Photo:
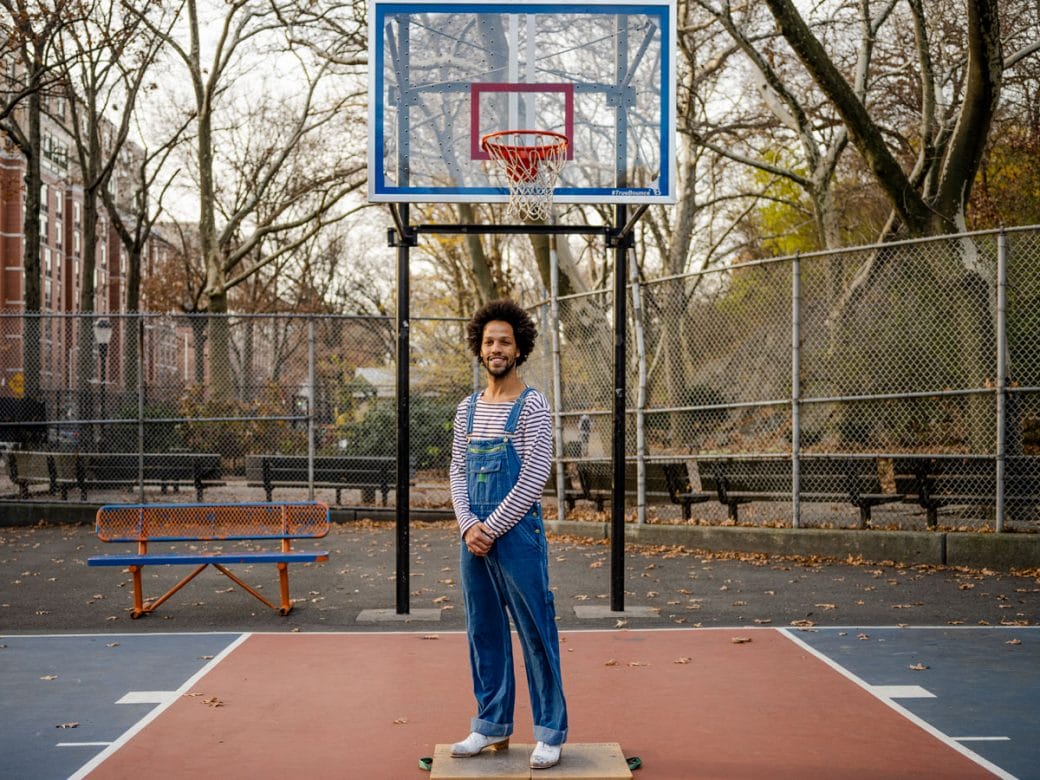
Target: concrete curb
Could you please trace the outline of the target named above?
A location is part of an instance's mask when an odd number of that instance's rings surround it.
[[[722,552],[745,552],[781,555],[818,556],[841,559],[854,558],[869,561],[892,561],[900,563],[959,566],[1005,570],[1040,568],[1040,534],[952,533],[942,532],[769,528],[726,526],[650,525],[638,526],[626,525],[625,541],[638,544],[676,546]],[[609,538],[608,523],[551,521],[546,523],[547,529],[555,533],[598,539]]]
[[[838,559],[855,558],[867,561],[892,561],[900,563],[958,566],[1005,571],[1040,568],[1040,534],[877,530],[764,528],[744,526],[639,525],[625,524],[626,541],[639,544],[676,546],[722,552],[748,552],[779,555],[819,556]],[[0,506],[0,526],[28,526],[56,522],[93,525],[99,504],[72,502],[2,502]],[[604,522],[570,521],[546,521],[546,528],[555,533],[597,539],[609,539],[609,524]],[[394,507],[332,507],[332,522],[345,523],[361,519],[392,520],[397,516]],[[448,509],[413,509],[410,514],[412,520],[449,521],[454,517]]]

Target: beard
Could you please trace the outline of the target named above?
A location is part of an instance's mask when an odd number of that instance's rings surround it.
[[[485,368],[490,375],[497,377],[504,376],[510,372],[516,364],[516,358],[505,358],[503,362],[497,367],[492,367],[490,358],[484,358],[483,363]]]

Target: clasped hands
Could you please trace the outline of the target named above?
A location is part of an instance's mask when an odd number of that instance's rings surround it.
[[[473,554],[482,557],[487,555],[491,548],[494,542],[494,538],[490,533],[486,525],[482,522],[478,522],[467,529],[463,537],[463,540],[468,550]]]

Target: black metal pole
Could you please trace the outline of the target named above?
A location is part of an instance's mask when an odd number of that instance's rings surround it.
[[[613,477],[611,509],[611,610],[617,612],[624,611],[624,586],[625,578],[624,565],[625,469],[626,355],[627,251],[628,237],[622,235],[615,242],[614,295],[614,389],[612,455]],[[616,226],[626,225],[626,206],[620,203],[616,208]]]
[[[409,515],[410,493],[409,366],[409,297],[409,251],[412,238],[409,234],[408,224],[409,216],[407,203],[398,207],[400,217],[398,233],[396,237],[397,255],[397,383],[396,387],[397,407],[396,552],[396,614],[410,614],[410,560]]]
[[[109,349],[107,344],[98,344],[101,372],[100,396],[101,402],[100,419],[104,420],[106,416],[107,350]],[[99,426],[98,449],[105,450],[104,442],[105,424],[103,421]]]

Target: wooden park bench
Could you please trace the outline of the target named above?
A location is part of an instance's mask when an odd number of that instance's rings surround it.
[[[160,486],[160,492],[164,494],[170,489],[177,491],[181,485],[195,487],[196,501],[202,502],[205,488],[223,485],[221,459],[218,453],[165,452],[161,453],[143,453],[143,473],[144,485]],[[138,453],[83,453],[81,457],[83,462],[84,496],[88,488],[98,488],[137,485],[140,476],[139,469],[141,465]]]
[[[970,506],[994,508],[996,498],[996,467],[993,457],[936,457],[924,455],[892,458],[896,491],[904,494],[906,503],[915,503],[925,509],[928,527],[937,526],[939,509],[949,506]],[[1016,520],[1026,516],[1037,519],[1040,502],[1040,458],[1033,456],[1017,456],[1005,458],[1004,496],[1006,509]]]
[[[346,456],[315,456],[314,461],[314,487],[319,488],[334,488],[336,492],[336,505],[340,504],[342,489],[360,489],[363,503],[374,503],[376,490],[381,493],[383,506],[387,505],[388,493],[396,486],[397,461],[395,457],[350,455]],[[245,467],[248,487],[263,487],[268,502],[272,501],[273,490],[277,487],[307,487],[309,478],[307,455],[256,455],[246,457]],[[411,469],[410,479],[414,479],[414,469]]]
[[[19,487],[19,498],[29,498],[31,484],[45,484],[49,494],[60,493],[62,500],[67,500],[69,491],[77,489],[83,502],[87,500],[90,489],[133,486],[139,483],[139,455],[135,453],[47,452],[14,451],[7,454],[9,477]],[[144,484],[160,486],[162,494],[170,487],[177,489],[181,484],[194,486],[197,501],[202,501],[204,488],[222,484],[220,455],[215,453],[144,453]]]
[[[67,500],[69,490],[74,489],[80,490],[82,500],[87,500],[82,461],[76,452],[9,451],[6,455],[9,479],[18,487],[19,498],[25,499],[30,497],[30,486],[36,484],[46,485],[48,494],[54,495],[60,492],[62,500]]]
[[[565,487],[563,497],[568,509],[572,510],[578,500],[587,499],[589,494],[581,480],[581,475],[574,463],[564,463],[564,471]],[[558,495],[557,478],[557,466],[554,462],[545,487],[543,491],[543,497],[547,500],[551,500]]]
[[[692,518],[692,504],[707,502],[713,498],[713,494],[696,490],[693,486],[688,463],[684,462],[666,462],[662,464],[671,502],[681,506],[683,519],[688,520]]]
[[[287,616],[294,605],[289,596],[288,564],[328,561],[329,552],[320,550],[297,551],[291,548],[291,540],[323,538],[329,531],[329,510],[326,504],[315,502],[275,504],[170,504],[110,505],[101,507],[96,514],[96,534],[102,542],[136,544],[137,552],[88,557],[88,566],[127,566],[133,578],[133,606],[131,617],[136,618],[154,611],[207,567],[212,566],[267,606]],[[226,564],[251,564],[274,563],[279,571],[281,605],[274,604],[228,569]],[[142,569],[147,565],[188,565],[197,567],[159,598],[145,600],[142,585]],[[213,549],[188,552],[157,551],[153,548],[160,543],[207,542]],[[277,544],[277,548],[264,551],[224,550],[226,542],[255,541]]]
[[[684,520],[690,518],[692,504],[709,500],[714,496],[693,490],[690,484],[687,468],[685,462],[646,461],[644,471],[646,500],[648,504],[670,502],[681,506]],[[610,462],[578,462],[579,479],[585,490],[585,498],[595,502],[598,511],[602,511],[605,504],[611,502],[613,486],[613,468]],[[625,462],[625,495],[633,499],[638,493],[638,467],[636,462]]]
[[[877,461],[872,458],[828,457],[807,457],[800,460],[799,499],[805,502],[848,503],[858,508],[860,513],[859,528],[869,526],[872,506],[903,500],[903,495],[885,491],[881,483]],[[792,461],[786,458],[752,459],[696,458],[702,490],[714,492],[719,502],[727,506],[729,519],[737,521],[739,504],[758,502],[792,501]]]

